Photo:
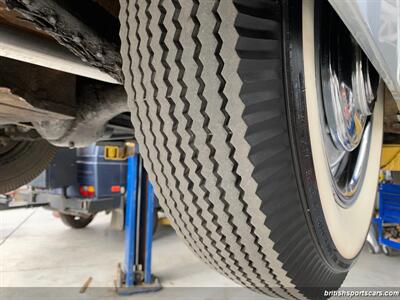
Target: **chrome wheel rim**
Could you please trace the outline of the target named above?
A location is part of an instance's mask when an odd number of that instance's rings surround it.
[[[332,184],[334,188],[337,202],[344,207],[349,207],[356,201],[359,189],[364,177],[369,154],[374,105],[379,79],[378,75],[370,64],[367,58],[350,33],[338,17],[333,15],[324,22],[321,32],[320,66],[322,93],[321,115],[323,115],[324,141],[324,145],[326,156],[330,169]]]

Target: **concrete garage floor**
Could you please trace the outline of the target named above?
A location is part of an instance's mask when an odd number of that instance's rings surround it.
[[[121,299],[113,292],[113,280],[117,264],[123,260],[123,234],[109,227],[110,215],[99,214],[89,227],[83,230],[74,230],[67,227],[49,211],[41,208],[0,212],[0,299]],[[156,294],[140,295],[129,297],[122,297],[122,299],[268,299],[269,298],[238,287],[233,283],[205,265],[179,240],[171,228],[163,226],[157,232],[154,244],[153,265],[154,273],[160,277],[164,287],[169,287]],[[346,279],[345,287],[400,287],[400,257],[387,257],[383,255],[373,255],[364,250],[359,260]],[[89,288],[83,295],[78,291],[89,277],[94,277]],[[199,287],[210,287],[205,289]]]

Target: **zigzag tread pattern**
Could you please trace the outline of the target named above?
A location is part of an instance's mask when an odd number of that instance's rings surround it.
[[[286,184],[289,190],[296,194],[296,187],[283,176],[282,168],[290,168],[290,151],[286,145],[285,113],[282,88],[281,35],[279,16],[280,5],[278,1],[268,0],[201,1],[157,0],[122,0],[120,13],[123,68],[132,117],[144,162],[164,210],[173,222],[173,226],[193,251],[205,262],[236,282],[260,292],[288,299],[304,299],[302,292],[298,290],[292,280],[297,274],[288,275],[284,261],[294,253],[284,243],[283,238],[291,243],[302,236],[285,229],[285,237],[279,237],[271,228],[283,228],[289,217],[295,216],[296,208],[282,220],[277,219],[277,185]],[[316,262],[311,267],[306,264],[317,260],[308,254],[302,268],[314,276],[319,274],[328,280],[333,275]],[[278,206],[290,207],[290,200],[286,195]],[[300,219],[294,224],[302,224]],[[292,257],[298,265],[302,264]]]

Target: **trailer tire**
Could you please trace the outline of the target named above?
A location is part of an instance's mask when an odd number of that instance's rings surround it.
[[[93,220],[95,216],[95,215],[88,216],[86,217],[70,215],[62,213],[59,213],[61,221],[67,226],[76,229],[81,229],[87,227]]]
[[[372,119],[372,139],[367,164],[367,174],[372,178],[361,185],[362,194],[369,192],[365,206],[355,220],[362,220],[358,226],[354,221],[356,239],[350,250],[338,247],[332,237],[337,235],[325,219],[324,200],[319,196],[333,191],[331,186],[323,192],[314,165],[322,158],[313,156],[315,136],[311,136],[313,127],[320,126],[318,118],[308,119],[306,85],[312,85],[305,73],[303,62],[310,53],[303,56],[303,16],[308,13],[314,18],[314,2],[264,0],[156,1],[122,0],[120,13],[123,68],[127,94],[136,136],[143,159],[161,206],[169,217],[176,231],[200,258],[218,271],[240,284],[269,295],[289,299],[324,298],[323,290],[339,288],[361,248],[366,236],[374,202],[374,191],[377,181],[382,134],[382,99],[378,99]],[[311,35],[312,48],[318,46]]]

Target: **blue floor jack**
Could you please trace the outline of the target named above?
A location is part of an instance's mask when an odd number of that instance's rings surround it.
[[[127,187],[125,215],[125,255],[123,268],[119,265],[116,281],[116,290],[119,295],[129,295],[157,291],[161,289],[161,285],[159,279],[153,276],[151,269],[152,245],[153,237],[154,215],[154,193],[153,188],[144,169],[142,160],[139,154],[136,154],[128,158]]]

